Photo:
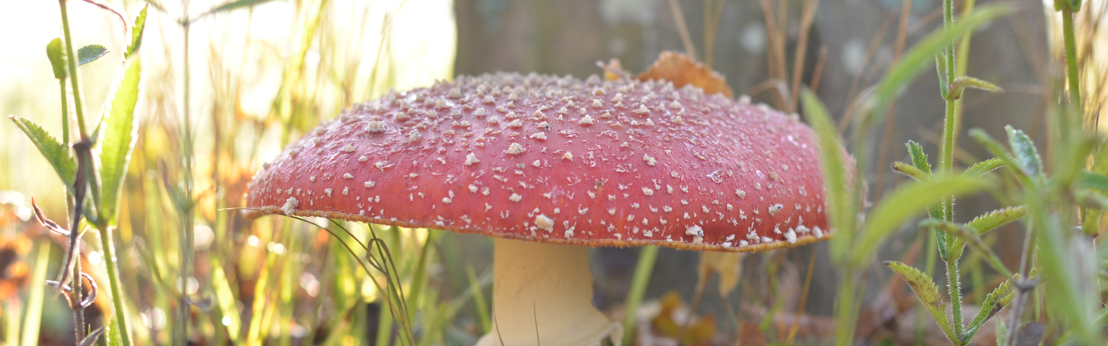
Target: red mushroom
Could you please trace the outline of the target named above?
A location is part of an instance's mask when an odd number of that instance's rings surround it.
[[[618,345],[621,327],[591,306],[592,286],[586,246],[624,246],[657,245],[680,249],[741,252],[766,250],[813,242],[827,236],[824,193],[813,132],[793,115],[783,114],[743,97],[735,100],[688,85],[677,87],[669,81],[603,80],[595,75],[583,81],[569,77],[502,73],[457,79],[406,92],[390,92],[379,100],[358,104],[292,144],[251,182],[247,199],[252,215],[275,214],[324,217],[408,227],[425,227],[495,237],[494,307],[497,327],[478,344],[535,344],[537,334],[543,344],[595,344],[608,337]]]

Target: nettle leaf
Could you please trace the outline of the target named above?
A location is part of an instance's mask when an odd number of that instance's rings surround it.
[[[901,262],[893,261],[886,261],[885,265],[895,272],[900,276],[909,284],[916,296],[925,307],[950,341],[959,340],[953,331],[946,312],[946,303],[943,302],[937,286],[930,277],[917,269]]]
[[[970,88],[994,92],[1003,92],[1004,89],[996,85],[986,81],[967,76],[961,76],[956,78],[951,84],[947,93],[945,99],[950,100],[956,100],[960,99],[965,88]]]
[[[981,177],[988,173],[1001,167],[1005,166],[1004,162],[997,158],[991,158],[986,160],[976,163],[966,170],[963,174],[965,176]]]
[[[914,166],[929,176],[932,174],[931,166],[929,162],[926,154],[925,154],[921,145],[914,141],[908,141],[906,145],[910,157]]]
[[[1024,170],[1028,176],[1035,177],[1039,177],[1043,172],[1043,165],[1040,157],[1034,144],[1028,136],[1020,130],[1016,130],[1010,126],[1004,126],[1007,132],[1010,145],[1013,153],[1020,164],[1020,168]]]
[[[828,215],[832,227],[842,231],[831,240],[831,251],[833,259],[838,260],[844,256],[851,244],[853,215],[851,198],[846,188],[848,184],[845,164],[840,152],[839,137],[824,105],[814,93],[807,89],[802,89],[801,97],[807,118],[817,135],[818,146],[820,151],[821,164],[824,174],[824,183],[827,193],[828,209]]]
[[[127,47],[124,54],[125,59],[128,58],[140,48],[145,26],[147,11],[149,4],[147,3],[136,18],[132,27],[131,34],[131,42]]]
[[[100,158],[101,162],[101,178],[103,182],[103,189],[101,214],[110,222],[115,219],[118,203],[126,173],[137,136],[137,129],[134,111],[138,99],[141,70],[141,66],[138,59],[125,63],[125,69],[114,92],[113,97],[104,117],[105,130]]]
[[[1027,214],[1025,206],[1015,206],[1006,208],[995,210],[979,216],[966,224],[969,227],[973,228],[977,234],[982,234],[987,233],[1003,225],[1021,218]]]
[[[109,53],[108,49],[101,45],[95,44],[86,46],[80,48],[77,53],[78,57],[78,64],[79,66],[87,64],[92,62],[100,58]]]
[[[65,52],[64,44],[60,38],[55,38],[48,43],[47,48],[47,56],[51,64],[55,78],[60,80],[68,78],[67,61],[67,56]]]
[[[1009,304],[1014,297],[1014,289],[1011,279],[1004,282],[987,295],[984,301],[982,302],[980,311],[973,321],[967,326],[963,340],[972,340],[976,333],[987,320],[994,316],[1004,307]],[[1016,278],[1018,281],[1018,274]]]
[[[77,167],[76,159],[72,155],[68,148],[61,144],[58,140],[37,124],[28,119],[12,115],[8,116],[28,137],[52,166],[66,186],[73,186]]]
[[[900,162],[895,162],[892,166],[893,171],[897,172],[912,178],[918,181],[923,181],[930,177],[929,175],[914,166],[906,163]]]
[[[884,196],[879,204],[873,208],[867,219],[861,234],[862,238],[851,246],[850,252],[854,264],[868,263],[869,258],[881,242],[885,240],[892,232],[919,212],[938,204],[951,196],[958,196],[983,190],[990,185],[985,182],[977,179],[962,177],[933,177],[925,182],[913,182],[905,184]]]

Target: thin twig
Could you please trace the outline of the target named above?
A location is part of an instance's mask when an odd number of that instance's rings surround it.
[[[687,27],[682,10],[676,0],[668,0],[669,4],[679,33],[681,37],[687,55],[694,60],[697,60],[696,56],[696,52]]]

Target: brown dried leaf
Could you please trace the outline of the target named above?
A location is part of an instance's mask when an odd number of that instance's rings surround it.
[[[721,93],[728,97],[732,97],[733,92],[727,85],[723,76],[713,71],[708,67],[681,53],[669,51],[664,51],[649,69],[636,77],[639,81],[658,80],[664,80],[672,82],[675,87],[682,87],[689,84],[703,89],[706,94]]]
[[[746,253],[708,252],[702,252],[699,268],[700,275],[699,280],[705,282],[709,279],[712,271],[718,272],[720,277],[719,286],[719,291],[720,295],[725,296],[731,292],[738,285],[739,279],[742,275],[742,262],[745,257]]]

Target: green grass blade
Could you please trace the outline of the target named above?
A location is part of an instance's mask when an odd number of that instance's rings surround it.
[[[891,66],[885,77],[875,92],[878,107],[873,108],[883,110],[869,115],[868,123],[874,123],[884,116],[884,105],[893,99],[901,88],[911,82],[927,64],[931,60],[944,49],[971,32],[978,27],[995,19],[1014,12],[1015,8],[1008,4],[992,4],[977,8],[970,14],[949,25],[945,29],[934,32],[916,44],[912,49],[905,53],[896,65]]]
[[[122,188],[135,143],[138,136],[134,110],[138,99],[141,69],[140,62],[136,59],[125,64],[125,70],[115,91],[105,118],[106,125],[100,159],[103,190],[100,213],[102,217],[106,218],[109,223],[114,221]]]
[[[1006,208],[995,210],[979,216],[970,221],[966,225],[974,229],[977,234],[983,234],[991,231],[1003,225],[1021,218],[1027,214],[1025,206],[1015,206]]]
[[[68,148],[64,146],[44,129],[32,121],[28,119],[13,115],[9,115],[9,119],[13,121],[28,137],[52,166],[66,186],[72,186],[75,178],[77,164],[75,158],[71,153]]]
[[[22,327],[20,346],[37,346],[39,339],[45,293],[48,287],[42,284],[46,280],[52,246],[52,242],[42,241],[38,244],[37,254],[34,267],[30,281],[32,284],[28,294],[27,307]]]
[[[846,175],[846,167],[840,149],[840,140],[829,114],[823,104],[814,93],[807,89],[803,89],[801,97],[807,118],[816,133],[819,146],[822,170],[824,174],[824,185],[827,192],[828,215],[831,226],[840,232],[831,240],[831,259],[836,260],[841,260],[852,243],[854,214],[850,200],[851,196],[847,192],[848,181]]]
[[[990,185],[978,179],[962,177],[934,177],[928,181],[905,184],[883,197],[880,203],[874,207],[867,220],[860,238],[850,249],[853,263],[858,264],[866,263],[882,241],[899,226],[919,212],[939,203],[950,196],[957,196],[975,192],[984,189]]]
[[[917,269],[901,262],[891,261],[886,261],[885,265],[902,277],[909,284],[916,296],[924,306],[949,340],[953,341],[958,339],[953,331],[948,317],[946,311],[946,304],[942,302],[942,297],[937,286],[930,277]]]

